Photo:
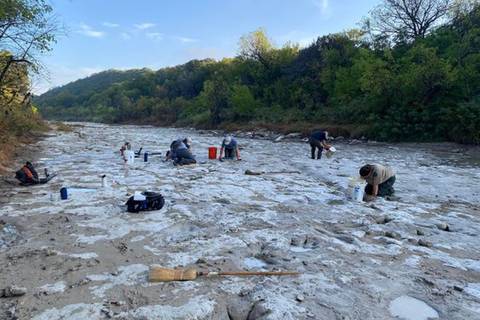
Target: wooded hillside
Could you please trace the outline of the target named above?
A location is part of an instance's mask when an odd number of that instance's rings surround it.
[[[43,114],[49,118],[71,120],[90,120],[114,123],[131,122],[202,127],[214,127],[245,124],[275,124],[289,126],[301,123],[341,128],[356,136],[364,135],[374,139],[397,141],[454,141],[464,143],[480,143],[480,6],[474,1],[454,7],[452,1],[406,1],[411,7],[394,7],[405,2],[393,0],[385,0],[364,23],[364,28],[320,37],[305,49],[292,43],[279,48],[275,47],[261,28],[240,38],[238,57],[217,61],[211,60],[191,61],[183,65],[152,71],[147,69],[124,72],[107,71],[53,90],[35,99]],[[402,16],[393,19],[402,10],[408,18],[413,11],[420,16],[409,22]]]

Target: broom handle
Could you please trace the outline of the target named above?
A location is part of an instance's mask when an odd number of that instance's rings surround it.
[[[280,276],[293,275],[297,275],[300,273],[298,272],[287,271],[283,272],[258,272],[238,271],[234,271],[230,272],[198,272],[198,275],[213,276],[224,276],[228,275],[237,276]]]

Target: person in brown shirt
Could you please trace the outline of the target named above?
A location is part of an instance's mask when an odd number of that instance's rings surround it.
[[[373,197],[373,198],[377,196],[382,197],[391,196],[394,194],[394,190],[393,186],[396,180],[395,173],[392,168],[378,164],[367,164],[360,168],[360,175],[367,183],[365,190],[366,195]]]

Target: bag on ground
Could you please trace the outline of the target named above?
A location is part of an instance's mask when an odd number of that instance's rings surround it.
[[[141,211],[147,211],[158,210],[162,209],[165,203],[165,198],[159,193],[146,191],[141,193],[145,198],[145,200],[135,200],[135,196],[131,196],[126,203],[128,212],[137,213]]]

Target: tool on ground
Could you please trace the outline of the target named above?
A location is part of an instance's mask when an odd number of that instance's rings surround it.
[[[267,172],[261,171],[263,172],[258,172],[247,169],[245,172],[245,175],[255,175],[270,174],[299,174],[302,172],[298,171],[277,171]]]
[[[158,266],[151,266],[149,274],[149,282],[187,281],[194,280],[200,276],[205,276],[209,277],[214,276],[280,276],[299,275],[299,272],[287,271],[234,271],[220,272],[198,271],[194,268],[186,269],[169,269]]]

